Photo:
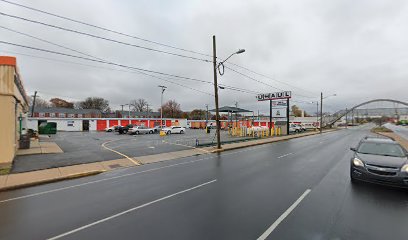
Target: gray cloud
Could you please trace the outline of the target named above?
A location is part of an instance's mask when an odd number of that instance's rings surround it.
[[[297,87],[293,88],[275,81],[255,75],[238,68],[242,72],[281,89],[291,90],[296,94],[293,100],[310,112],[314,111],[315,105],[303,103],[318,100],[320,91],[328,94],[337,93],[338,97],[327,99],[327,110],[334,111],[363,101],[381,97],[388,97],[406,101],[408,52],[406,26],[408,19],[407,2],[401,0],[387,1],[371,0],[351,1],[338,0],[280,1],[144,1],[60,1],[42,0],[38,1],[17,1],[23,4],[163,43],[210,54],[212,50],[212,35],[216,34],[218,56],[223,58],[240,48],[246,48],[245,54],[232,57],[231,61]],[[29,92],[38,90],[45,99],[51,95],[82,99],[88,96],[101,96],[107,98],[114,107],[140,97],[145,98],[155,108],[159,107],[160,92],[156,85],[164,84],[169,87],[165,94],[165,99],[176,99],[184,109],[203,108],[208,103],[213,106],[213,97],[142,75],[47,60],[17,55],[20,68]],[[111,61],[153,70],[212,81],[212,64],[184,59],[111,43],[0,16],[0,25],[37,36]],[[124,41],[168,51],[173,50],[76,24],[16,7],[0,2],[1,11]],[[220,105],[231,105],[236,101],[243,107],[256,111],[266,112],[267,103],[257,103],[253,95],[223,89],[220,93]],[[226,69],[225,75],[219,78],[221,83],[258,91],[272,91],[276,89],[254,82]],[[58,59],[107,68],[119,68],[90,62],[42,53],[0,44],[0,55],[16,52]],[[66,50],[0,29],[0,40],[66,52]],[[212,94],[213,85],[167,78]],[[312,98],[307,98],[298,95],[306,95]]]

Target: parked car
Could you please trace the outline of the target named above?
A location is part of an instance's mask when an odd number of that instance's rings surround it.
[[[135,135],[142,134],[150,134],[154,133],[154,129],[152,128],[148,128],[144,126],[133,126],[133,127],[128,129],[128,133],[131,134],[137,134]]]
[[[290,124],[289,127],[289,133],[298,133],[302,131],[301,127],[295,124]]]
[[[162,125],[163,126],[158,125],[160,126],[155,126],[153,129],[154,133],[158,133],[159,132],[164,128],[166,128],[166,126]]]
[[[390,139],[367,137],[361,140],[356,148],[350,148],[354,153],[350,163],[350,177],[352,182],[361,181],[369,182],[386,185],[408,188],[408,152],[396,142]]]
[[[183,134],[185,133],[185,129],[184,127],[176,126],[170,126],[172,127],[167,127],[162,129],[162,131],[164,131],[167,135],[176,133]]]
[[[307,131],[306,127],[302,124],[297,124],[297,125],[300,129],[302,131]]]
[[[129,130],[129,129],[134,127],[134,126],[133,124],[129,124],[125,126],[119,126],[118,129],[118,133],[121,134],[126,134]]]
[[[122,127],[119,125],[115,125],[110,127],[105,128],[105,131],[108,132],[118,131],[119,127]]]

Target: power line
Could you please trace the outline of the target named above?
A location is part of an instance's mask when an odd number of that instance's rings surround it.
[[[21,4],[5,0],[0,0],[0,1],[20,7],[55,17],[73,22],[87,26],[88,26],[109,32],[139,40],[158,45],[178,50],[192,53],[201,55],[203,56],[212,57],[212,55],[198,52],[197,51],[189,50],[169,45],[170,44],[165,44],[139,37],[121,32],[114,30],[102,27],[92,24],[81,21],[49,12],[39,9],[31,7]],[[261,73],[255,71],[245,67],[230,62],[230,64],[255,74],[286,85],[304,91],[314,94],[316,94],[310,91],[276,79]],[[209,60],[203,60],[207,62]]]
[[[315,94],[315,92],[310,91],[293,85],[285,82],[283,81],[277,80],[277,79],[255,71],[250,69],[231,62],[226,63],[240,68],[257,75],[261,76],[265,78],[267,78],[273,81],[275,81],[288,86],[299,89],[300,90],[305,91],[310,93]]]
[[[69,54],[39,48],[33,47],[2,41],[0,41],[0,43],[34,50],[39,51],[55,54],[70,57],[85,60],[101,63],[111,65],[117,66],[121,67],[138,71],[145,72],[153,73],[161,75],[179,78],[192,81],[205,83],[213,85],[213,83],[209,81],[202,80],[194,78],[185,77],[166,73],[155,71],[145,69],[136,67],[133,67],[125,65],[107,61],[88,58]],[[232,86],[221,84],[218,85],[221,86],[221,87],[232,90],[244,92],[249,92],[244,89]],[[170,80],[165,80],[168,81]],[[254,93],[256,92],[251,92]]]
[[[2,41],[0,41],[0,43],[6,44],[29,49],[45,52],[60,55],[79,59],[91,61],[106,64],[117,66],[130,69],[137,70],[145,72],[155,73],[161,75],[168,76],[185,79],[193,81],[207,83],[211,83],[212,85],[212,82],[198,79],[180,76],[161,72],[135,67],[128,66],[121,64],[106,61],[102,60],[93,59],[85,57],[78,56],[65,53],[58,52],[50,50],[44,49],[28,46],[18,44]]]
[[[162,43],[155,41],[150,40],[136,36],[124,33],[114,30],[99,26],[81,21],[77,20],[67,17],[59,15],[49,12],[31,7],[21,4],[9,1],[4,0],[0,0],[0,1],[20,7],[28,9],[34,11],[38,12],[55,17],[73,22],[92,27],[109,32],[128,37],[146,42],[178,50],[191,53],[198,54],[204,56],[212,57],[212,55],[207,54],[203,53],[178,47],[177,47],[167,44]]]
[[[129,71],[103,67],[85,64],[74,62],[57,59],[44,57],[36,56],[28,54],[21,53],[1,50],[0,52],[9,52],[9,53],[21,55],[36,58],[43,59],[51,61],[63,62],[66,63],[80,65],[90,67],[103,69],[108,70],[137,74],[141,74],[154,78],[167,82],[186,88],[212,96],[214,96],[213,95],[209,93],[192,87],[185,85],[166,79],[139,71]]]
[[[32,35],[25,33],[9,28],[2,26],[0,26],[0,28],[5,29],[12,32],[25,36],[41,41],[52,45],[57,46],[61,48],[75,52],[80,54],[83,55],[97,59],[102,60],[104,60],[103,59],[96,57],[92,55],[88,54],[85,53],[68,47],[58,44],[52,42],[38,37],[36,37]]]
[[[0,15],[25,21],[38,24],[49,27],[66,31],[95,38],[115,43],[128,46],[156,52],[170,55],[185,58],[201,61],[206,62],[211,62],[210,60],[194,57],[176,53],[161,50],[142,46],[121,41],[105,37],[103,37],[88,33],[62,27],[42,22],[25,18],[0,12]]]
[[[282,89],[278,88],[266,83],[254,78],[243,73],[235,70],[236,69],[229,68],[231,67],[226,66],[226,68],[240,75],[249,79],[265,85],[281,91],[285,91]],[[313,97],[307,96],[295,93],[292,94],[295,95],[307,98],[315,98]]]

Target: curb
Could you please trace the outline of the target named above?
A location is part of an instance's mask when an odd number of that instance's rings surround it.
[[[294,136],[290,138],[278,139],[272,141],[268,141],[264,142],[254,143],[250,145],[239,146],[228,148],[216,149],[211,151],[211,153],[214,153],[226,151],[239,149],[243,148],[256,146],[260,145],[269,144],[277,142],[285,141],[289,140],[303,137],[312,136],[320,134],[319,132],[318,132],[306,135],[299,134],[297,135],[291,135]],[[338,131],[340,129],[336,129],[334,130],[324,131],[323,133]],[[225,145],[227,145],[226,143]]]
[[[105,170],[92,170],[92,171],[77,173],[50,179],[41,180],[41,181],[32,182],[21,184],[0,188],[0,192],[4,191],[20,189],[21,188],[30,187],[44,184],[56,182],[60,181],[74,179],[89,176],[96,175],[107,171]]]

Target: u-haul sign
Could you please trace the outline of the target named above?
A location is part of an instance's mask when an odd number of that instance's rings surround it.
[[[258,94],[257,97],[258,101],[272,100],[281,99],[286,99],[291,98],[291,91],[282,91],[284,92],[267,93],[262,94]]]

